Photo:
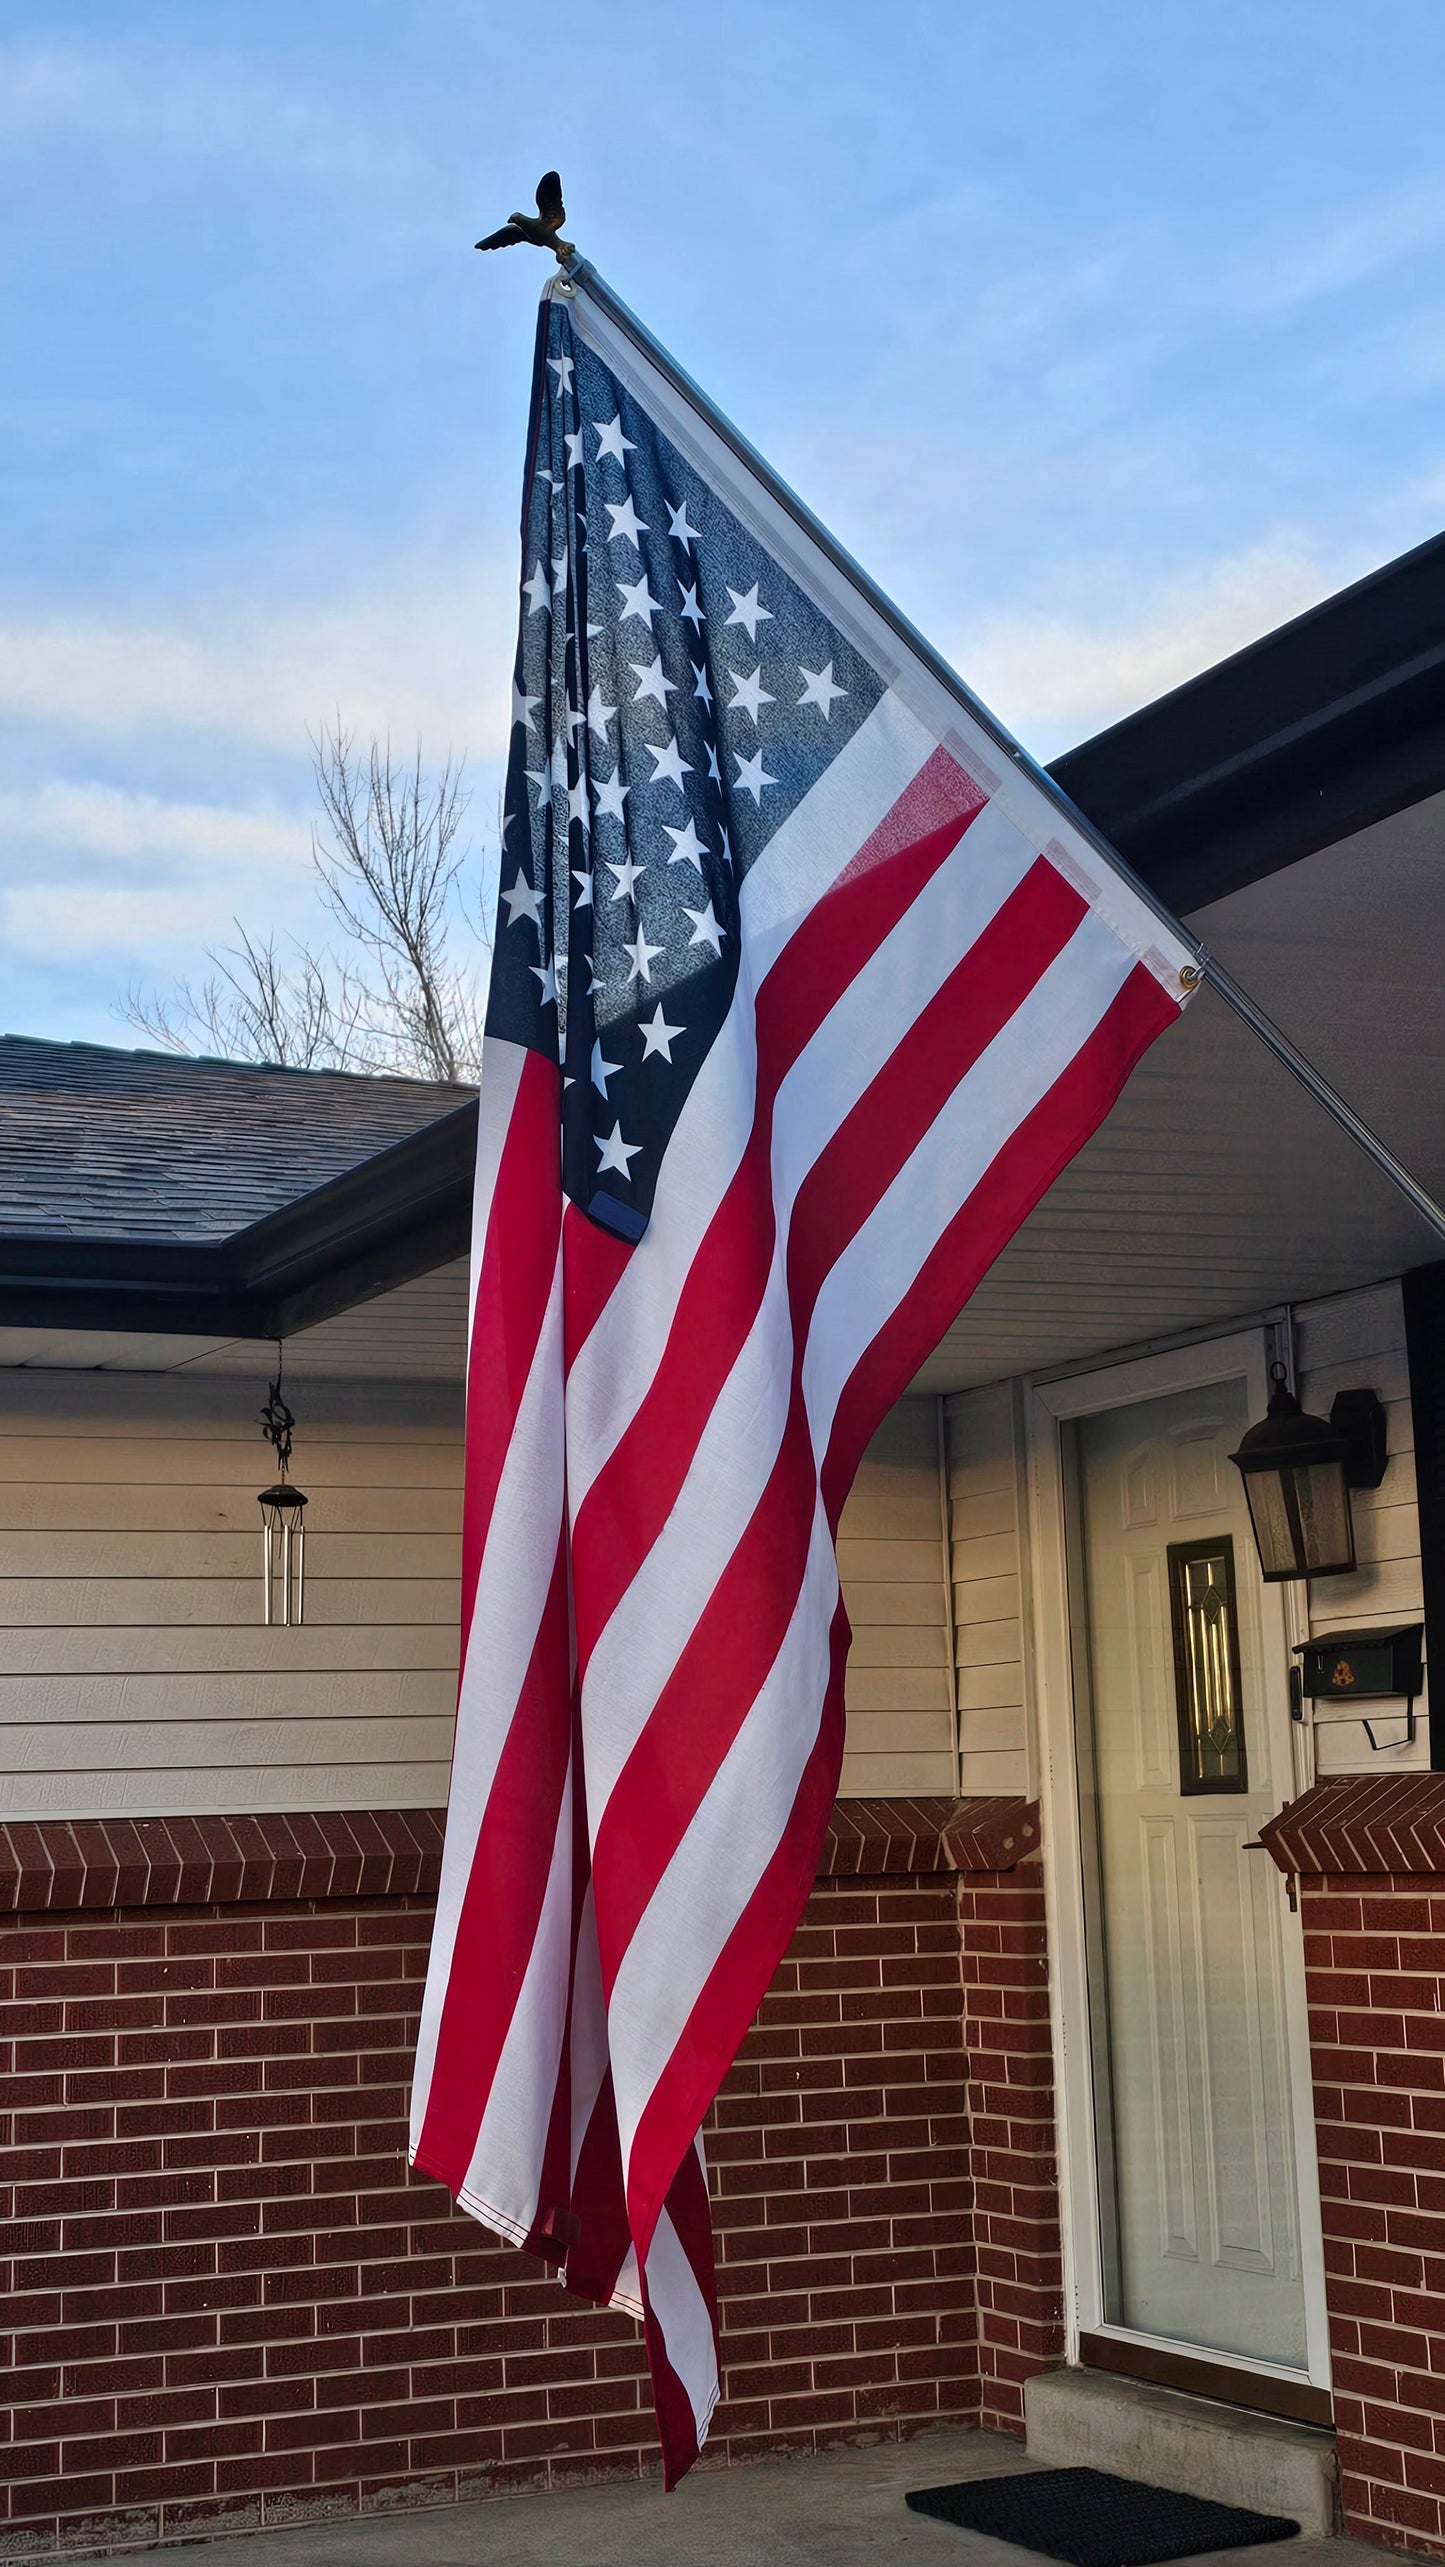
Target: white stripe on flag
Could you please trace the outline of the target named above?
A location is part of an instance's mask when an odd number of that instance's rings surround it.
[[[670,2215],[664,2207],[659,2216],[647,2257],[647,2287],[653,2315],[661,2330],[669,2362],[687,2394],[701,2445],[718,2398],[717,2355],[710,2313]]]

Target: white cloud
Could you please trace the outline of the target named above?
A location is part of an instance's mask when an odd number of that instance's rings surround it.
[[[228,913],[219,913],[215,895],[207,889],[72,887],[28,883],[4,895],[4,932],[9,949],[47,963],[82,954],[111,953],[132,957],[148,965],[158,957],[189,957],[228,923]]]
[[[0,793],[0,838],[20,847],[50,847],[63,854],[118,860],[162,856],[224,864],[295,866],[309,859],[311,830],[304,820],[279,812],[164,800],[157,795],[90,783],[49,782],[27,792]]]
[[[337,712],[364,735],[389,733],[401,745],[419,736],[433,756],[447,748],[500,759],[506,748],[506,679],[516,610],[512,577],[449,585],[439,578],[422,578],[321,611],[218,608],[186,625],[55,618],[0,623],[0,713],[111,735],[180,730],[244,740],[292,752],[304,749],[306,731]]]
[[[338,173],[365,180],[371,188],[419,176],[417,160],[390,122],[364,130],[341,108],[334,88],[319,98],[261,75],[236,51],[211,53],[129,37],[98,41],[72,37],[49,42],[23,38],[0,45],[0,133],[13,159],[72,151],[144,152],[152,158],[266,170],[294,185],[299,174],[312,181]]]
[[[1261,547],[1177,584],[1134,619],[1036,615],[1005,618],[956,632],[950,657],[976,691],[1036,754],[1052,756],[1177,686],[1330,594],[1349,574],[1288,547]]]

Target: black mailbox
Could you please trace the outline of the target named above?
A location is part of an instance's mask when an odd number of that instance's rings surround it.
[[[1402,1697],[1406,1706],[1407,1740],[1413,1740],[1415,1729],[1414,1706],[1423,1684],[1422,1622],[1404,1626],[1335,1632],[1296,1646],[1295,1654],[1301,1659],[1301,1692],[1314,1701],[1342,1704]],[[1379,1745],[1369,1720],[1360,1715],[1372,1748]]]

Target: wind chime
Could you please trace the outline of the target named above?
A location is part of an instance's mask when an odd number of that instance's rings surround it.
[[[289,1476],[295,1418],[282,1393],[283,1350],[278,1340],[278,1370],[260,1418],[265,1439],[272,1446],[280,1470],[277,1483],[259,1494],[263,1533],[263,1624],[300,1625],[304,1619],[304,1560],[306,1495],[291,1483]]]

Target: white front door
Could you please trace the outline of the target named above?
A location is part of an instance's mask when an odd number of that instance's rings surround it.
[[[1260,1404],[1255,1363],[1219,1372],[1217,1356],[1194,1354],[1195,1380],[1178,1357],[1062,1386],[1043,1398],[1052,1408],[1069,1698],[1066,1746],[1056,1727],[1054,1771],[1067,1754],[1068,1789],[1054,1794],[1050,1833],[1070,1829],[1075,1860],[1054,1867],[1057,1891],[1073,1895],[1079,1966],[1061,1989],[1068,2108],[1089,2139],[1072,2150],[1071,2222],[1088,2224],[1089,2251],[1075,2259],[1081,2324],[1237,2362],[1320,2377],[1318,2220],[1304,2045],[1298,1927],[1274,1862],[1257,1845],[1259,1826],[1294,1792],[1283,1629],[1276,1598],[1262,1586],[1233,1451]]]

